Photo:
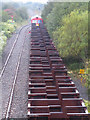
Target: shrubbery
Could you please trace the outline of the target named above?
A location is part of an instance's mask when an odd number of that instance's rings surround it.
[[[42,11],[42,16],[44,20],[44,22],[46,26],[51,37],[52,37],[55,44],[59,52],[61,57],[66,61],[69,61],[65,63],[67,64],[69,69],[75,71],[75,69],[78,70],[76,69],[80,70],[80,68],[85,68],[86,66],[86,62],[88,62],[88,27],[88,3],[80,2],[69,2],[51,2],[46,5],[45,6],[43,12]],[[78,65],[79,63],[80,65],[80,67],[79,68],[77,64],[76,66],[76,61]],[[71,58],[72,60],[72,62],[68,62],[70,61]],[[75,60],[77,59],[78,61]],[[73,58],[75,59],[72,59]]]
[[[54,33],[53,31],[53,37],[55,41],[57,41],[56,45],[59,51],[61,56],[64,57],[72,56],[73,57],[81,58],[84,63],[85,63],[85,60],[87,59],[85,59],[87,55],[88,43],[88,11],[83,12],[78,10],[75,10],[73,11],[69,14],[63,17],[62,20],[62,26],[58,28]]]
[[[88,65],[90,65],[88,58],[88,4],[87,2],[83,3],[85,2],[51,2],[46,5],[45,5],[44,9],[42,13],[42,16],[44,20],[45,26],[46,26],[51,37],[52,37],[57,49],[58,49],[59,52],[61,57],[63,58],[64,62],[67,66],[70,71],[72,71],[73,75],[77,76],[80,78],[81,78],[79,74],[80,69],[84,69],[85,70],[85,74],[82,75],[84,82],[85,80],[84,87],[85,85],[88,89],[89,95],[90,91],[90,79],[89,81],[90,76],[88,73],[88,69],[90,72],[90,69]],[[89,103],[89,112],[90,110],[90,102],[86,101],[85,100],[86,104]]]
[[[6,43],[7,37],[8,39],[15,30],[16,28],[16,24],[13,20],[13,24],[11,20],[6,21],[8,22],[1,22],[0,25],[0,54],[3,48]]]

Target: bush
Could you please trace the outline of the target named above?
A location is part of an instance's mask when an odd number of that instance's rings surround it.
[[[7,38],[9,38],[11,34],[15,31],[16,27],[16,25],[14,21],[12,25],[12,23],[11,20],[6,21],[8,22],[1,22],[0,25],[0,54],[2,50],[6,43]]]

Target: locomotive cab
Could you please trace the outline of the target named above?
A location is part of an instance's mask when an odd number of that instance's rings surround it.
[[[31,23],[43,23],[43,19],[39,16],[35,16],[31,18]]]

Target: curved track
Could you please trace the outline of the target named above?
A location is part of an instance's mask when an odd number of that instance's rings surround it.
[[[20,30],[17,36],[16,37],[16,38],[13,44],[9,54],[7,58],[4,66],[0,75],[0,77],[2,81],[2,83],[4,83],[8,85],[10,86],[8,87],[9,86],[5,86],[7,89],[6,88],[7,92],[5,93],[7,97],[7,100],[2,100],[4,101],[3,105],[4,113],[3,117],[7,119],[8,118],[9,118],[11,108],[12,104],[12,103],[14,92],[15,87],[18,74],[20,65],[20,63],[23,51],[25,41],[27,33],[29,32],[27,31],[30,26],[26,25],[27,26],[23,26]],[[8,72],[8,67],[12,67],[10,65],[11,62],[12,64],[12,60],[14,59],[15,61],[15,63],[13,65],[14,71],[12,68],[12,74],[11,76],[13,77],[8,78],[7,77],[5,81],[5,76]],[[25,29],[24,38],[23,40],[22,38],[22,42],[20,46],[20,42],[21,42],[19,37],[21,37],[21,33],[23,30],[23,33]],[[15,49],[18,47],[18,43],[20,47],[21,46],[19,51],[17,51],[18,53],[16,54]],[[14,56],[16,56],[16,58],[14,58],[13,57],[13,54],[15,54]],[[2,87],[4,90],[5,91],[4,87]],[[6,96],[4,95],[3,95],[4,93],[3,91],[3,94],[1,95]],[[9,80],[11,81],[9,84]],[[4,99],[4,97],[1,98]],[[8,76],[9,77],[9,73]],[[8,84],[7,83],[8,81]]]
[[[4,65],[0,74],[0,78],[1,78],[4,72],[10,58],[13,51],[18,40],[18,38],[22,29],[28,25],[26,25],[22,27],[19,31],[19,32],[16,37],[11,49],[8,55]]]
[[[19,56],[19,59],[17,65],[15,74],[12,87],[9,100],[8,103],[6,114],[5,118],[7,118],[5,119],[9,118],[10,111],[12,103],[14,92],[16,82],[19,70],[19,68],[20,64],[23,51],[25,40],[24,38],[22,50]],[[28,28],[27,27],[27,29],[28,29]],[[20,31],[21,31],[21,30],[20,29]],[[27,33],[27,30],[26,31]],[[26,34],[26,33],[25,32],[25,34]],[[25,37],[26,39],[26,36]]]

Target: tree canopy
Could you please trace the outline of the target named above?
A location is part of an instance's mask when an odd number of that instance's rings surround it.
[[[21,7],[19,3],[12,2],[10,3],[3,3],[2,6],[2,22],[7,22],[8,19],[11,19],[11,16],[13,16],[15,21],[17,22],[21,22],[27,19],[28,19],[28,15],[27,8],[24,6],[22,5]]]
[[[43,19],[51,37],[53,37],[55,43],[59,51],[61,56],[64,57],[72,56],[77,57],[77,56],[82,58],[83,60],[87,55],[88,37],[88,3],[78,2],[61,2],[63,3],[57,2],[50,2],[45,6],[43,11],[42,14]]]
[[[44,20],[45,25],[47,28],[49,33],[53,40],[55,45],[59,52],[61,57],[63,58],[64,62],[71,71],[75,71],[75,74],[78,73],[81,68],[85,68],[85,71],[89,70],[88,69],[88,67],[87,67],[90,62],[88,60],[88,2],[56,2],[52,3],[48,3],[44,8],[43,13],[42,11],[42,16]],[[86,84],[88,85],[89,80],[88,78],[84,78],[86,79]]]
[[[62,26],[62,18],[63,16],[71,13],[71,11],[73,11],[75,9],[79,9],[83,11],[87,10],[88,8],[88,3],[78,2],[53,2],[55,3],[51,2],[47,4],[44,8],[42,13],[42,17],[44,20],[44,22],[51,36],[52,36],[52,32],[56,30],[57,28]]]
[[[62,19],[62,23],[63,25],[58,29],[54,32],[53,36],[55,40],[57,40],[58,43],[57,46],[60,52],[60,54],[62,57],[71,56],[78,56],[82,58],[82,59],[86,59],[85,58],[87,54],[88,42],[88,11],[85,11],[83,12],[79,10],[75,10],[73,11],[69,14],[63,17]]]

